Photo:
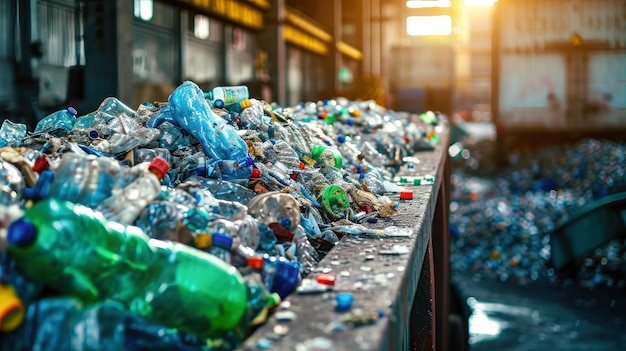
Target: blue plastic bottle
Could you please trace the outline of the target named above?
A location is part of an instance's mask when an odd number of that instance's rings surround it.
[[[216,160],[232,160],[244,165],[248,156],[248,147],[232,126],[228,125],[226,121],[214,113],[205,99],[202,90],[194,83],[190,81],[184,81],[171,95],[168,100],[169,104],[146,123],[148,127],[155,128],[167,121],[181,127],[199,141],[206,155]]]

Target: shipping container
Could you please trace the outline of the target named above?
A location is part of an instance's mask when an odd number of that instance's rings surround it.
[[[512,135],[531,134],[606,135],[626,132],[626,0],[514,0],[501,0],[495,4],[492,50],[492,109],[500,140]]]

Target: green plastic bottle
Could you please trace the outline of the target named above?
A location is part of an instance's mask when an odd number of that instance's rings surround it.
[[[137,227],[107,221],[101,214],[85,206],[56,199],[45,199],[25,211],[24,217],[13,222],[8,229],[7,236],[10,255],[24,274],[34,280],[48,285],[63,293],[74,295],[87,303],[111,299],[121,302],[132,312],[166,326],[205,337],[218,337],[232,330],[246,330],[247,286],[236,268],[207,253],[182,244],[151,239]]]

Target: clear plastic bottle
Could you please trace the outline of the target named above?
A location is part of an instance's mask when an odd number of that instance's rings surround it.
[[[285,229],[289,231],[294,231],[298,226],[300,222],[300,210],[299,205],[295,198],[289,194],[277,192],[268,192],[255,197],[247,204],[248,208],[248,213],[261,222],[269,226],[276,223],[281,225]]]
[[[119,116],[131,117],[135,117],[136,111],[126,105],[118,99],[114,97],[106,97],[101,103],[97,110],[112,116],[121,117]]]
[[[161,186],[160,181],[165,175],[169,169],[169,164],[162,158],[156,156],[148,166],[148,173],[142,175],[126,186],[117,194],[104,199],[97,208],[108,220],[112,220],[124,224],[133,224],[146,206],[160,194],[161,190]]]
[[[33,133],[38,133],[47,132],[54,136],[59,137],[64,135],[71,131],[76,120],[77,111],[73,107],[69,107],[66,109],[55,112],[45,117],[38,122]]]
[[[227,86],[215,87],[209,91],[204,93],[205,98],[211,102],[213,106],[219,108],[223,108],[228,105],[237,104],[249,98],[249,92],[247,86],[242,85],[240,86]]]
[[[232,160],[244,165],[248,156],[248,148],[246,144],[233,127],[227,124],[225,120],[215,114],[210,108],[200,88],[194,83],[190,81],[186,81],[169,96],[169,104],[146,123],[148,127],[155,128],[166,121],[183,128],[200,143],[205,154],[215,160]]]
[[[133,178],[129,178],[124,169],[117,160],[106,157],[87,156],[74,153],[65,153],[62,157],[61,162],[56,169],[54,179],[50,186],[50,190],[48,194],[41,194],[42,197],[52,197],[85,205],[89,207],[96,207],[105,199],[111,196],[113,192],[126,185]]]
[[[86,302],[95,302],[110,299],[120,302],[133,313],[160,324],[204,337],[217,337],[236,329],[247,328],[245,314],[247,303],[247,291],[241,276],[234,267],[209,254],[182,244],[151,239],[137,227],[126,226],[105,220],[99,213],[81,205],[55,199],[44,199],[25,211],[24,217],[12,223],[7,232],[8,249],[12,259],[27,277],[54,288],[58,291],[75,296]]]

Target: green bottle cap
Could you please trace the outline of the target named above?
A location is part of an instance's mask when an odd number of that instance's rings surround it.
[[[323,209],[334,219],[341,219],[341,212],[349,207],[350,204],[348,196],[344,189],[340,186],[335,184],[331,184],[326,187],[322,193],[318,198],[318,200],[322,206]]]
[[[339,151],[333,148],[323,145],[318,145],[313,147],[311,151],[312,158],[316,161],[319,161],[323,154],[330,153],[330,156],[334,158],[334,166],[339,169],[343,168],[342,167],[342,157]]]

